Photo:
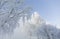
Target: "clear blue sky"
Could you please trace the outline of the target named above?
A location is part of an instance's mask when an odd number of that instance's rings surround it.
[[[32,6],[33,10],[38,12],[44,19],[52,23],[53,24],[60,25],[60,0],[27,0],[27,2],[26,2],[28,6]]]

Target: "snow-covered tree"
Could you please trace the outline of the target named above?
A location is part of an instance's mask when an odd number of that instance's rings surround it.
[[[0,34],[1,36],[0,36],[0,39],[21,39],[22,37],[23,39],[60,39],[60,29],[59,29],[50,24],[46,24],[45,20],[41,18],[41,16],[37,12],[35,12],[30,16],[30,10],[32,9],[30,7],[26,7],[23,5],[25,0],[0,0]],[[6,33],[10,34],[11,33],[12,34],[12,32],[14,32],[14,34],[9,37]],[[21,23],[19,23],[19,20],[21,20]],[[22,26],[20,27],[20,26]],[[30,17],[29,16],[30,16]],[[23,25],[24,24],[24,25]],[[16,28],[17,27],[17,28]],[[2,35],[1,35],[2,34]],[[4,35],[5,34],[5,35]]]
[[[26,23],[23,29],[24,29],[25,32],[24,32],[28,37],[29,35],[29,39],[59,39],[60,38],[58,34],[60,30],[60,29],[59,29],[54,26],[50,24],[46,24],[46,23],[40,16],[37,12],[34,12],[32,15],[30,21],[29,19],[27,23],[26,21]]]
[[[14,30],[18,25],[18,19],[19,21],[20,17],[23,17],[23,23],[24,21],[25,16],[27,16],[27,18],[30,16],[28,16],[31,9],[30,7],[26,7],[24,6],[23,8],[23,4],[25,0],[0,0],[0,33],[10,33],[14,31]]]

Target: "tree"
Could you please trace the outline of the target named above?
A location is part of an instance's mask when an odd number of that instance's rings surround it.
[[[26,24],[25,22],[25,24],[24,28],[23,28],[25,32],[24,33],[26,32],[29,37],[29,39],[36,39],[36,38],[40,39],[38,33],[38,28],[41,27],[42,24],[45,24],[45,22],[41,17],[40,19],[40,15],[36,12],[35,12],[31,15],[31,19],[28,20]]]
[[[20,17],[23,17],[23,21],[24,23],[24,19],[26,15],[28,19],[28,16],[31,9],[30,7],[22,7],[23,5],[24,0],[0,0],[0,31],[1,35],[3,33],[10,33],[14,31],[14,30],[18,25],[18,19],[19,21]]]
[[[40,17],[37,13],[33,13],[31,17],[31,19],[29,19],[29,21],[25,24],[24,28],[23,28],[25,32],[24,33],[26,32],[27,34],[28,37],[29,35],[29,39],[59,39],[60,37],[58,36],[60,36],[59,32],[60,34],[60,29],[56,28],[55,26],[50,24],[46,24],[46,22],[41,18]]]
[[[58,34],[59,34],[60,30],[60,29],[59,29],[54,26],[50,24],[42,24],[41,27],[40,26],[37,30],[37,35],[38,39],[42,38],[43,39],[59,39],[60,38]]]

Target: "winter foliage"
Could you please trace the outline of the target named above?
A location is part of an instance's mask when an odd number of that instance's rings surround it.
[[[34,12],[32,15],[30,20],[25,24],[24,29],[25,32],[24,33],[26,32],[30,39],[59,39],[60,38],[58,34],[59,34],[60,30],[59,32],[60,29],[59,29],[54,26],[50,24],[46,24],[46,22],[41,18],[37,12]]]
[[[24,0],[0,0],[0,39],[59,39],[60,37],[60,29],[59,29],[54,26],[50,24],[46,24],[46,21],[43,19],[41,17],[37,12],[35,12],[30,15],[31,8],[29,7],[24,7],[26,6],[23,7]]]
[[[16,28],[19,24],[18,24],[18,21],[20,19],[20,17],[23,17],[23,21],[24,21],[24,17],[27,16],[29,11],[32,10],[29,7],[22,7],[23,6],[23,2],[24,2],[23,0],[0,0],[0,32],[2,34],[2,33],[5,33],[6,34],[6,33],[12,33],[14,31],[14,28]],[[21,7],[22,7],[22,8]],[[21,9],[20,8],[21,8]]]

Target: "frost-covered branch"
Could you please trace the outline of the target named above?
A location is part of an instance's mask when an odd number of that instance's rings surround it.
[[[23,2],[23,0],[7,0],[5,1],[5,0],[0,0],[0,32],[6,33],[5,32],[8,33],[9,32],[10,33],[10,32],[13,32],[13,30],[17,27],[18,24],[18,21],[19,21],[20,17],[22,17],[23,18],[23,20],[25,19],[25,16],[26,16],[30,14],[28,12],[30,12],[32,10],[29,7],[22,7],[22,9],[19,10],[20,6],[22,6],[22,2]],[[4,10],[4,8],[7,9],[7,11]],[[24,23],[24,20],[23,23]],[[6,6],[6,5],[8,5]],[[26,14],[28,14],[26,15]],[[8,7],[7,7],[8,6]]]

